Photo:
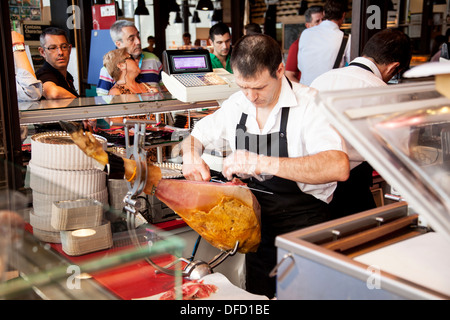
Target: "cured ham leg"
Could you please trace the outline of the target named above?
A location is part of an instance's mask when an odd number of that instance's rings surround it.
[[[193,229],[212,245],[223,250],[232,250],[238,240],[239,242],[238,252],[244,253],[256,251],[260,241],[260,206],[252,192],[240,181],[236,179],[229,183],[199,182],[184,180],[163,179],[157,187],[155,195],[179,215]]]
[[[99,141],[95,138],[91,132],[83,130],[80,124],[73,122],[58,121],[62,128],[67,131],[76,145],[88,156],[93,158],[101,164],[106,166],[109,162],[108,152],[105,151]],[[152,194],[162,177],[160,168],[150,164],[149,163],[147,177],[147,183],[145,186],[143,191],[148,194]],[[136,163],[134,160],[123,158],[124,175],[127,180],[135,180],[135,174]]]
[[[147,182],[143,191],[148,194],[153,194],[180,216],[186,223],[212,245],[222,250],[233,250],[238,240],[239,242],[238,252],[244,253],[256,251],[260,241],[260,206],[254,195],[241,181],[236,179],[229,183],[199,182],[184,180],[162,179],[160,168],[149,163],[147,173]],[[90,132],[84,132],[79,124],[60,121],[61,125],[71,136],[75,143],[79,146],[81,150],[104,165],[108,164],[108,154]],[[135,160],[124,158],[124,170],[126,179],[133,179],[136,166]]]

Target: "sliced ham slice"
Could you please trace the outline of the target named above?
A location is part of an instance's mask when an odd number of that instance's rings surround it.
[[[188,300],[203,299],[209,297],[213,293],[217,292],[218,288],[212,284],[204,284],[202,279],[201,281],[194,280],[189,282],[184,283],[181,288],[182,298],[184,300]],[[162,294],[159,299],[162,300],[176,300],[175,288]]]

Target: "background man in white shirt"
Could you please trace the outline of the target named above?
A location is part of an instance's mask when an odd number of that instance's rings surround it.
[[[251,177],[247,182],[249,187],[261,190],[253,192],[261,207],[261,242],[257,252],[246,254],[246,290],[256,294],[262,294],[272,298],[275,293],[275,278],[269,277],[269,273],[276,264],[276,248],[274,242],[277,235],[329,220],[328,205],[336,185],[335,181],[343,181],[348,178],[349,166],[347,155],[343,151],[342,139],[330,125],[315,104],[314,90],[296,83],[290,83],[284,75],[284,66],[280,47],[274,39],[265,34],[256,34],[241,38],[233,49],[231,60],[236,82],[241,90],[233,95],[223,103],[220,109],[196,123],[191,136],[183,141],[183,174],[187,179],[208,181],[210,177],[210,169],[200,156],[204,148],[226,145],[234,152],[224,160],[222,172],[227,179],[231,179],[233,175],[243,178]]]
[[[340,28],[344,21],[348,8],[346,0],[328,0],[324,6],[324,21],[318,25],[303,31],[299,41],[298,58],[298,68],[301,73],[300,83],[309,86],[316,77],[325,72],[333,69],[344,35]],[[350,37],[348,38],[344,52],[340,61],[339,67],[345,66],[345,63],[350,61]]]
[[[399,30],[387,29],[377,33],[369,39],[364,48],[361,56],[353,60],[348,67],[331,70],[316,78],[310,86],[320,91],[329,91],[372,87],[387,86],[387,82],[398,73],[403,72],[408,68],[411,58],[411,45],[409,37]],[[376,207],[370,188],[372,184],[372,175],[373,169],[351,145],[347,143],[351,171],[349,180],[343,182],[339,182],[330,205],[334,218],[370,209]]]

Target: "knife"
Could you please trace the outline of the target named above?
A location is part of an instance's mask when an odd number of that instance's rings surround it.
[[[273,196],[273,192],[271,192],[250,187],[242,185],[236,185],[239,187],[245,188],[250,190],[253,191],[261,192],[269,194],[272,194]],[[214,182],[221,183],[225,183],[225,182],[220,180],[214,179],[213,178],[209,181]]]

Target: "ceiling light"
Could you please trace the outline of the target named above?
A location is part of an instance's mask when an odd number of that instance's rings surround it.
[[[137,15],[149,15],[149,12],[145,4],[145,0],[138,0],[138,5],[136,9],[135,10],[134,14]]]
[[[180,10],[180,8],[176,1],[177,0],[169,0],[168,6],[169,10],[169,12],[179,12]]]
[[[215,9],[213,12],[211,19],[213,21],[222,22],[223,18],[223,10],[221,9]]]
[[[201,21],[198,15],[198,11],[194,11],[194,14],[192,19],[192,23],[200,23]]]
[[[214,10],[214,7],[211,1],[212,0],[199,0],[196,8],[197,10],[201,10],[210,11]]]
[[[176,19],[175,17],[174,23],[182,23],[183,21],[183,19],[181,17],[180,12],[177,12],[176,15]]]

